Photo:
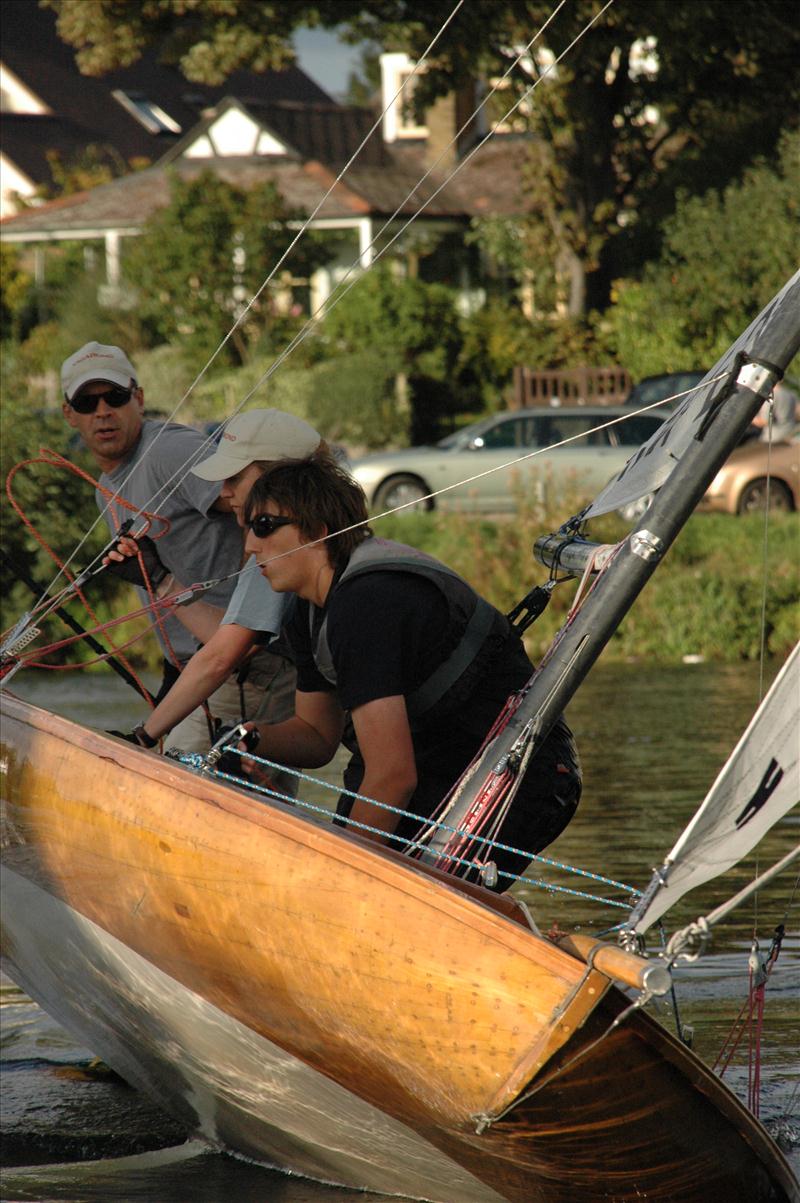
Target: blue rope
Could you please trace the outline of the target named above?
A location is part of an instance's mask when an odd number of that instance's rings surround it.
[[[223,750],[234,752],[268,768],[289,773],[300,780],[378,807],[400,816],[413,818],[422,824],[432,822],[427,818],[311,776],[297,769],[277,763],[251,753],[242,753],[236,746],[228,745]],[[203,756],[198,753],[182,753],[177,759],[182,763],[239,786],[243,784],[249,789],[276,800],[299,806],[308,811],[330,818],[330,810],[277,790],[207,766]],[[625,883],[490,839],[481,839],[482,844],[513,853],[527,859],[622,890],[635,897],[641,896],[641,891]],[[560,893],[629,911],[632,902],[621,902],[537,879],[498,870],[498,875],[512,882],[518,882],[554,893]],[[344,822],[350,827],[386,838],[387,832],[347,817]],[[481,863],[447,853],[444,857],[449,861],[479,872],[484,867]],[[471,834],[442,822],[437,822],[437,826],[453,834],[474,839]],[[408,847],[417,845],[417,841],[406,837],[392,836],[394,842],[401,842]]]

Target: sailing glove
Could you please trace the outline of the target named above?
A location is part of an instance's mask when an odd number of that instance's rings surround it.
[[[149,585],[154,590],[168,574],[168,569],[161,561],[154,541],[146,535],[136,540],[141,558],[130,556],[121,561],[108,560],[106,564],[108,571],[134,585],[145,588]]]

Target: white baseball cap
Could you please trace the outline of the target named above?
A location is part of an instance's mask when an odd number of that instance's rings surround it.
[[[126,388],[136,383],[136,372],[129,359],[119,347],[100,344],[94,341],[87,343],[62,363],[61,372],[62,389],[67,400],[70,402],[83,385],[89,382],[99,381],[113,383]]]
[[[222,481],[232,477],[254,462],[284,459],[302,459],[309,456],[319,448],[323,438],[305,421],[293,415],[274,409],[255,409],[235,416],[225,426],[215,453],[190,469],[196,476],[209,481]]]

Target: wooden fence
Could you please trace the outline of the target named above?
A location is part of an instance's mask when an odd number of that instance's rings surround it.
[[[561,405],[609,405],[620,404],[624,401],[632,386],[632,380],[627,370],[619,367],[586,367],[558,370],[536,370],[519,366],[514,369],[514,387],[511,408],[516,409],[551,405],[555,398]]]

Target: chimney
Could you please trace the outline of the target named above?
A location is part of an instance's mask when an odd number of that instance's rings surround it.
[[[427,130],[426,159],[429,166],[438,161],[442,170],[452,170],[479,138],[479,121],[474,115],[476,90],[473,83],[469,83],[435,101],[425,114]]]
[[[382,95],[384,110],[383,133],[384,141],[389,144],[406,142],[424,146],[426,161],[430,165],[442,155],[440,166],[444,170],[451,170],[483,133],[485,124],[482,113],[473,118],[477,91],[473,82],[463,85],[456,91],[440,98],[426,111],[422,123],[418,125],[411,102],[416,76],[412,76],[415,65],[405,53],[383,53],[380,58],[382,77]],[[462,134],[457,132],[465,125]]]

